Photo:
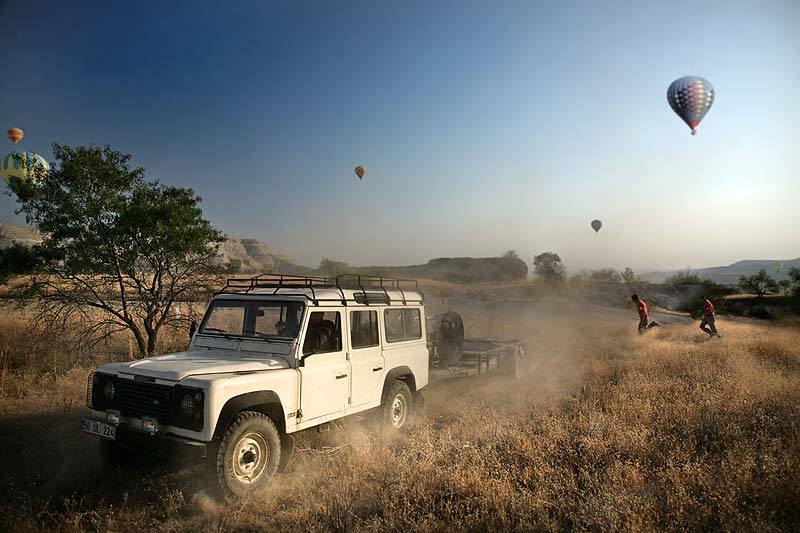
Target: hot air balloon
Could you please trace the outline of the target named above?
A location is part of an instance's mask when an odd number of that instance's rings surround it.
[[[40,155],[33,152],[23,152],[21,153],[13,152],[8,154],[0,160],[0,174],[5,182],[11,186],[19,195],[22,200],[25,201],[30,198],[30,193],[38,180],[42,177],[42,173],[49,171],[49,163]]]
[[[355,173],[358,177],[361,180],[366,173],[366,168],[360,165],[355,167]]]
[[[7,131],[7,135],[13,144],[17,144],[24,137],[24,133],[21,129],[17,128],[11,128]]]
[[[674,81],[667,90],[668,103],[676,114],[691,128],[692,135],[696,135],[696,128],[713,104],[715,97],[715,90],[709,81],[697,76],[686,76]]]
[[[602,226],[602,222],[596,219],[591,222],[591,226],[597,234],[598,233]]]

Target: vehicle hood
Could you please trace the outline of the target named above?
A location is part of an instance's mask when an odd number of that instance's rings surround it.
[[[130,362],[105,365],[99,370],[108,370],[125,374],[147,376],[163,380],[178,381],[190,376],[231,373],[249,373],[289,368],[288,362],[280,357],[272,357],[262,354],[255,355],[242,353],[221,352],[217,353],[207,350],[197,350],[152,357]]]

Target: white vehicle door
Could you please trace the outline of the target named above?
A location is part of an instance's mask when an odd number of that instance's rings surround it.
[[[380,344],[378,312],[374,310],[353,310],[349,312],[350,350],[350,360],[352,372],[351,387],[351,408],[357,408],[375,402],[379,402],[385,370],[384,359]]]
[[[348,402],[350,383],[350,365],[342,342],[343,318],[339,310],[327,310],[322,309],[310,312],[302,347],[303,356],[300,368],[301,379],[300,390],[300,407],[302,411],[301,424],[322,417],[330,419],[343,414]]]

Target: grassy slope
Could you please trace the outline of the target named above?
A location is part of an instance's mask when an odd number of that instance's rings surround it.
[[[387,441],[359,423],[349,422],[327,434],[306,433],[297,438],[300,449],[289,470],[267,492],[248,502],[225,507],[206,495],[197,467],[168,470],[158,463],[137,470],[102,473],[95,459],[93,438],[77,434],[86,371],[77,370],[55,382],[5,376],[0,411],[0,469],[2,476],[0,530],[136,530],[154,528],[168,531],[291,530],[560,530],[567,529],[676,530],[712,528],[787,531],[800,522],[800,488],[796,476],[800,462],[800,332],[796,323],[779,327],[721,320],[722,341],[708,339],[694,326],[675,325],[639,339],[630,322],[575,321],[581,317],[548,313],[502,320],[502,332],[531,338],[531,371],[521,382],[487,379],[454,383],[428,390],[426,411],[408,433]],[[475,335],[495,331],[500,325],[481,320],[473,326]]]

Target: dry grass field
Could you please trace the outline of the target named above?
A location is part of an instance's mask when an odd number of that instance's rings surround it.
[[[149,461],[135,469],[103,471],[96,457],[94,439],[78,432],[88,368],[77,368],[61,374],[3,371],[0,393],[0,528],[4,531],[203,531],[506,531],[797,530],[800,515],[800,324],[719,320],[723,339],[709,339],[693,324],[674,324],[638,338],[632,318],[583,316],[555,310],[499,313],[488,317],[476,309],[464,311],[471,335],[515,335],[529,338],[529,369],[522,381],[487,377],[429,387],[425,410],[406,433],[387,440],[361,421],[346,421],[324,435],[312,431],[296,436],[297,450],[288,470],[265,493],[235,505],[222,505],[206,492],[199,467]],[[25,334],[23,321],[7,319],[0,325],[0,350],[15,350]]]

